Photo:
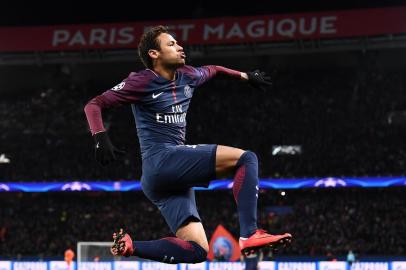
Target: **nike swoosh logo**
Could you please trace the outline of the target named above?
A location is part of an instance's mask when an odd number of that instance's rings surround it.
[[[162,94],[164,93],[162,92],[156,95],[155,94],[155,93],[152,94],[152,98],[155,99],[161,95]]]

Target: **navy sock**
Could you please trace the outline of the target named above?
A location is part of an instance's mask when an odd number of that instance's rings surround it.
[[[234,197],[238,208],[240,227],[240,237],[247,238],[253,234],[257,228],[257,211],[258,189],[258,160],[256,154],[250,151],[245,151],[238,161],[236,166],[237,170],[234,178],[233,191]]]
[[[134,251],[133,255],[142,258],[170,264],[185,263],[197,263],[206,261],[207,253],[202,247],[195,242],[191,241],[185,241],[179,238],[173,237],[168,237],[163,239],[148,241],[133,241]]]

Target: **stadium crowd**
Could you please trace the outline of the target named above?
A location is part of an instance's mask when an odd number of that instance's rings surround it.
[[[331,68],[325,69],[290,70],[274,69],[272,73],[274,87],[265,92],[253,90],[245,83],[226,78],[217,78],[207,83],[196,91],[188,115],[187,144],[215,143],[250,149],[258,154],[260,161],[260,176],[265,177],[356,176],[398,175],[403,173],[406,162],[405,142],[402,138],[403,128],[387,124],[387,115],[396,110],[404,110],[406,106],[404,77],[402,71],[361,68],[344,69]],[[104,168],[97,165],[93,157],[94,144],[89,132],[83,109],[86,102],[109,87],[92,84],[76,84],[71,82],[68,75],[62,73],[54,79],[58,82],[25,96],[18,92],[0,100],[0,154],[4,153],[11,163],[0,165],[5,181],[47,181],[81,179],[99,180],[106,179],[139,179],[141,174],[141,164],[134,120],[129,106],[110,110],[104,112],[104,121],[114,144],[127,150],[127,155],[112,166]],[[272,155],[272,145],[301,145],[302,155]]]
[[[330,253],[334,256],[345,256],[349,250],[355,251],[359,258],[366,255],[403,255],[406,251],[406,236],[405,232],[406,216],[404,189],[347,189],[319,189],[287,190],[284,196],[278,190],[261,190],[259,198],[259,221],[260,227],[275,233],[288,231],[294,235],[294,241],[289,248],[279,251],[277,255],[325,256]],[[114,230],[123,226],[136,240],[146,240],[169,236],[170,232],[155,206],[147,200],[141,192],[107,193],[9,193],[0,195],[0,258],[15,258],[27,256],[61,256],[67,247],[75,249],[77,241],[109,241]],[[233,197],[231,191],[198,191],[197,196],[198,208],[209,239],[218,224],[224,225],[234,236],[238,237],[238,219]]]
[[[208,82],[196,91],[188,115],[187,144],[215,143],[249,149],[257,153],[260,161],[260,176],[278,178],[299,177],[403,175],[406,162],[406,145],[403,139],[404,127],[389,124],[388,115],[394,111],[403,111],[406,107],[404,75],[401,70],[384,70],[367,66],[363,68],[289,69],[272,69],[273,88],[265,92],[256,91],[244,83],[221,77]],[[129,106],[103,111],[104,122],[116,147],[127,149],[126,157],[107,167],[100,167],[93,158],[94,142],[89,132],[83,109],[86,102],[109,87],[95,83],[74,83],[67,73],[55,74],[55,83],[23,95],[17,91],[0,99],[0,155],[4,154],[11,163],[0,163],[0,182],[18,181],[22,182],[121,179],[139,179],[141,175],[141,163],[135,125]],[[405,233],[406,219],[404,189],[367,189],[313,190],[290,190],[285,197],[275,190],[261,190],[259,216],[260,226],[273,232],[291,232],[296,239],[291,247],[280,253],[286,255],[343,256],[351,249],[362,256],[374,254],[399,255],[406,253]],[[123,226],[137,239],[144,240],[167,236],[170,232],[158,211],[140,192],[122,193],[13,193],[0,195],[0,253],[2,257],[35,255],[60,256],[67,247],[76,248],[77,241],[107,241],[114,230]],[[221,223],[237,237],[238,233],[237,215],[232,196],[228,191],[198,192],[197,201],[209,238],[217,225]],[[273,155],[273,145],[300,145],[303,153],[296,155]]]

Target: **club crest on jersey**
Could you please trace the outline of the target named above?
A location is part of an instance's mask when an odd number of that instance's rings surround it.
[[[184,94],[187,98],[191,98],[192,96],[193,89],[188,85],[187,84],[184,88]]]
[[[125,82],[121,82],[121,83],[112,88],[111,90],[117,91],[122,89],[125,85]]]

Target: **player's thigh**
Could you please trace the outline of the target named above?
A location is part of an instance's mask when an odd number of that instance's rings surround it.
[[[157,188],[162,188],[166,190],[174,188],[179,189],[196,186],[207,186],[210,181],[215,179],[216,175],[215,170],[216,151],[217,145],[211,144],[199,144],[197,145],[181,145],[169,147],[162,166],[157,171],[153,172],[156,176],[148,178],[155,179],[152,181],[157,183]]]
[[[241,149],[237,148],[220,145],[217,146],[216,157],[216,176],[217,178],[221,178],[229,176],[234,172],[235,168],[236,165],[241,156],[245,151]]]
[[[206,234],[204,229],[202,223],[198,221],[190,221],[178,229],[176,233],[176,236],[181,239],[187,241],[193,241],[200,245],[200,246],[208,252],[209,248],[209,247]]]

